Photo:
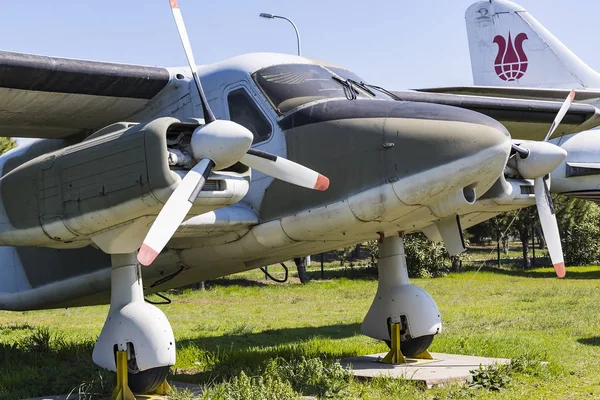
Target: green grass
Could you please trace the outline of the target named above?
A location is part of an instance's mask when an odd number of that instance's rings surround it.
[[[268,284],[259,270],[216,281],[204,291],[186,291],[170,295],[174,304],[161,307],[173,325],[178,347],[177,362],[169,379],[199,383],[207,388],[207,399],[232,398],[232,393],[242,391],[249,398],[258,398],[266,392],[280,393],[279,398],[288,398],[296,394],[370,399],[393,398],[420,399],[470,398],[485,399],[572,399],[600,397],[600,377],[597,366],[600,355],[600,320],[598,316],[600,266],[569,268],[567,279],[557,280],[549,268],[518,271],[484,269],[475,276],[472,270],[435,279],[412,280],[433,296],[441,310],[444,330],[434,341],[431,351],[519,359],[513,368],[479,372],[481,385],[444,387],[426,390],[410,382],[379,379],[370,382],[346,381],[344,373],[331,366],[338,358],[386,351],[386,345],[359,334],[360,324],[373,298],[377,283],[374,276],[359,268],[327,271],[327,277],[343,277],[335,280],[315,280],[301,286],[294,277],[288,284]],[[112,375],[101,372],[91,361],[93,342],[99,333],[109,306],[74,309],[27,312],[0,312],[0,399],[13,399],[85,390],[106,393],[112,385]],[[312,267],[313,278],[320,277],[319,267]],[[549,361],[548,367],[540,367],[539,360]],[[268,270],[278,274],[275,265]]]

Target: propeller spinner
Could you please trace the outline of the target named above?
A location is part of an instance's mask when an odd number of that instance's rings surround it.
[[[212,170],[218,170],[229,167],[239,161],[246,165],[263,173],[292,184],[316,190],[325,191],[329,185],[329,179],[315,171],[287,159],[264,152],[251,149],[253,134],[243,126],[232,121],[216,119],[206,99],[197,71],[189,39],[177,0],[169,0],[170,6],[203,109],[205,124],[197,128],[192,134],[191,143],[193,158],[198,162],[185,176],[163,207],[146,236],[137,256],[138,261],[144,265],[150,265],[166,245],[187,215]]]

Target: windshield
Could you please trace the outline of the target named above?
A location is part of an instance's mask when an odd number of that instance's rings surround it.
[[[348,70],[341,68],[337,67],[333,67],[327,66],[326,68],[334,72],[334,73],[347,80],[350,80],[360,84],[364,84],[368,88],[374,89],[375,87],[370,86],[369,84],[360,77],[354,73]],[[392,97],[380,91],[376,90],[370,90],[370,93],[375,97],[379,99],[384,99],[388,100],[393,98]]]
[[[348,70],[342,68],[326,66],[326,68],[332,71],[341,77],[345,79],[351,79],[357,82],[363,82],[367,83],[363,79],[354,73]]]
[[[264,93],[278,113],[282,114],[299,106],[314,101],[329,98],[346,98],[344,85],[338,81],[333,79],[333,74],[325,68],[312,64],[285,64],[265,68],[256,72],[252,76],[257,85]],[[357,97],[362,98],[373,98],[358,90]]]

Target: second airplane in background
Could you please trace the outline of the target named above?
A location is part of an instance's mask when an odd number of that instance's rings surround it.
[[[573,88],[576,92],[575,98],[578,103],[573,105],[571,111],[578,109],[582,111],[600,105],[600,74],[581,60],[520,5],[506,0],[477,1],[468,8],[465,14],[471,58],[474,86],[426,89],[428,95],[456,94],[470,102],[484,101],[491,98],[504,98],[508,102],[515,102],[519,99],[536,100],[542,104],[546,101],[563,100]],[[552,192],[600,202],[600,131],[590,130],[589,124],[583,124],[576,132],[563,130],[551,141],[567,151],[567,157],[552,174]],[[534,127],[518,133],[505,123],[514,138],[528,139],[533,133]],[[535,118],[537,113],[530,113],[527,118]]]

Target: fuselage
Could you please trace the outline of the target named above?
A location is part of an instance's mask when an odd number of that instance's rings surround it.
[[[240,201],[219,211],[237,228],[200,236],[176,234],[154,265],[144,269],[146,282],[153,282],[184,267],[182,272],[166,283],[150,290],[162,290],[331,249],[377,237],[379,232],[390,234],[420,230],[443,218],[472,211],[475,198],[464,202],[465,192],[481,197],[501,176],[510,151],[510,136],[504,127],[493,119],[469,110],[433,104],[395,101],[383,94],[372,93],[343,81],[356,75],[341,68],[323,66],[303,57],[275,54],[251,54],[198,68],[207,97],[217,118],[234,120],[254,133],[254,148],[285,157],[322,173],[330,179],[331,185],[326,192],[310,191],[252,172],[248,191]],[[84,201],[64,194],[52,214],[46,210],[53,206],[46,201],[40,206],[38,181],[34,175],[22,188],[31,192],[25,200],[11,193],[20,165],[42,162],[39,157],[52,153],[65,169],[71,144],[64,140],[39,140],[2,156],[1,161],[3,178],[0,182],[3,209],[0,234],[1,251],[16,264],[12,274],[18,285],[0,285],[0,308],[15,309],[43,308],[97,303],[108,300],[110,263],[95,232],[79,233],[95,224],[99,232],[109,224],[126,224],[127,207],[141,198],[150,198],[142,192],[122,195],[110,204],[89,201],[84,211],[80,205],[75,217],[63,211],[69,201]],[[171,117],[184,122],[202,119],[202,109],[186,68],[170,68],[171,81],[144,109],[130,116],[127,121],[143,123],[161,117]],[[74,147],[82,153],[111,135],[98,135]],[[160,210],[160,196],[146,200],[150,217]],[[168,192],[179,178],[167,176],[159,189]],[[64,230],[74,235],[67,240],[60,240]],[[60,290],[62,286],[79,288],[70,293]],[[203,211],[198,207],[195,218],[202,218]],[[50,217],[60,220],[60,230]],[[22,245],[25,239],[30,247],[8,247]]]

